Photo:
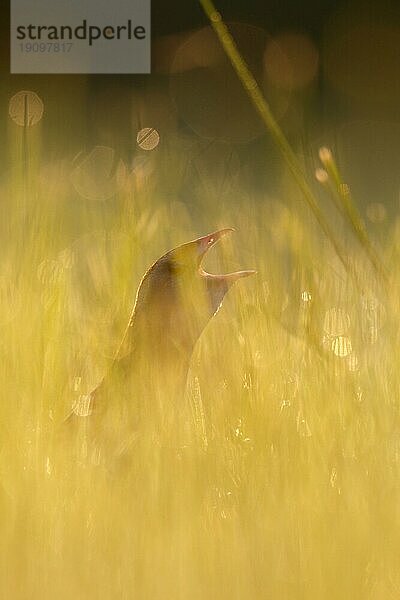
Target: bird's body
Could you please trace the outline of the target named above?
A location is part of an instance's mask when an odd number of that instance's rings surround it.
[[[150,423],[158,429],[167,430],[173,427],[178,419],[190,361],[194,347],[204,328],[219,308],[226,293],[235,281],[255,272],[244,271],[223,275],[212,275],[204,271],[201,264],[206,252],[224,235],[233,230],[225,229],[180,246],[168,252],[155,262],[145,274],[139,286],[133,311],[121,344],[107,374],[96,388],[85,399],[83,411],[81,402],[76,405],[69,421],[91,420],[90,428],[96,438],[124,440],[128,431],[130,437]]]

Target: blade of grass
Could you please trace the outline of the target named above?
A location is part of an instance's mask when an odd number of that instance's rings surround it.
[[[239,51],[224,21],[211,0],[199,0],[202,7],[221,43],[225,52],[244,87],[281,153],[288,167],[295,179],[302,193],[304,199],[313,213],[320,227],[332,245],[335,251],[348,273],[357,279],[353,268],[342,249],[331,227],[327,221],[309,184],[298,160],[284,133],[277,122],[254,77]],[[377,261],[372,261],[373,266],[386,284],[386,279],[383,269],[378,266]],[[371,259],[369,252],[367,256]]]
[[[340,212],[348,221],[351,225],[356,237],[361,245],[363,247],[376,271],[380,274],[386,282],[387,276],[386,270],[379,257],[375,251],[369,238],[361,216],[353,199],[349,188],[344,182],[342,178],[338,167],[331,152],[328,148],[321,148],[319,154],[321,160],[332,184],[331,188],[334,196],[335,204]]]

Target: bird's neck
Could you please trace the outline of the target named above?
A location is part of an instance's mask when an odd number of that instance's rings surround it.
[[[192,352],[191,347],[177,343],[177,338],[165,330],[157,332],[145,326],[137,320],[132,320],[126,332],[122,343],[105,381],[108,387],[115,386],[126,391],[132,396],[150,399],[161,394],[170,397],[175,397],[178,401],[184,394],[188,369]]]

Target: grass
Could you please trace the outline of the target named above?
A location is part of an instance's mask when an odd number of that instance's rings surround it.
[[[225,182],[230,192],[224,196],[210,172],[204,176],[207,187],[195,214],[183,202],[166,202],[162,192],[166,177],[173,188],[180,156],[174,151],[150,154],[146,169],[122,178],[108,202],[81,198],[72,186],[67,163],[44,164],[39,125],[27,131],[12,125],[9,137],[14,169],[3,183],[2,202],[0,279],[1,321],[1,519],[0,585],[4,598],[225,600],[397,599],[400,592],[399,476],[400,468],[398,346],[398,265],[397,220],[390,226],[382,250],[390,276],[384,289],[358,240],[352,238],[345,220],[337,214],[336,234],[358,279],[351,278],[306,208],[299,203],[284,170],[281,179],[282,201],[247,198],[238,182]],[[109,364],[128,319],[137,284],[146,267],[165,250],[221,226],[237,226],[236,238],[224,243],[209,269],[257,268],[259,276],[238,283],[204,333],[193,356],[186,397],[163,399],[165,413],[177,413],[176,433],[159,431],[158,439],[141,437],[122,472],[87,456],[85,436],[65,437],[63,421],[77,397],[91,390]]]

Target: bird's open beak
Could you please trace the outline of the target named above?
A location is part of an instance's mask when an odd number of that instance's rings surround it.
[[[257,272],[254,270],[242,270],[235,272],[224,274],[211,274],[206,272],[202,267],[202,262],[207,252],[211,248],[224,236],[235,231],[233,228],[226,228],[202,237],[197,240],[196,241],[198,249],[199,259],[199,271],[202,276],[223,279],[228,282],[232,283],[238,279],[252,275]]]

